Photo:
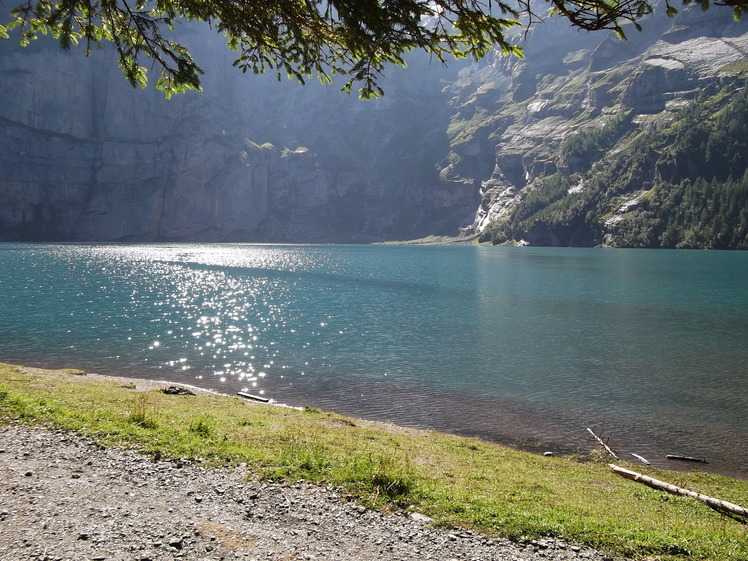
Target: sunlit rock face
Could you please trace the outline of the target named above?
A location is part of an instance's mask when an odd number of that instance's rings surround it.
[[[310,83],[304,86],[271,76],[244,75],[231,66],[232,59],[218,35],[203,29],[186,35],[194,55],[206,71],[203,90],[165,100],[156,90],[133,90],[118,71],[113,53],[98,52],[89,60],[78,53],[62,54],[51,41],[24,50],[8,40],[0,44],[0,239],[139,241],[151,240],[254,241],[367,241],[411,238],[433,233],[452,233],[473,214],[479,197],[473,186],[442,184],[435,164],[448,154],[446,130],[451,111],[441,81],[457,71],[423,62],[406,71],[392,70],[385,84],[387,96],[369,103],[339,92],[339,87]]]
[[[470,73],[463,71],[461,79],[452,83],[453,103],[458,111],[450,124],[452,148],[450,170],[455,181],[468,177],[480,184],[481,202],[467,233],[481,233],[495,220],[509,215],[516,203],[532,192],[538,179],[559,172],[567,176],[586,170],[594,163],[561,158],[559,152],[564,140],[579,131],[600,128],[616,115],[633,111],[634,121],[644,133],[668,125],[674,112],[690,104],[699,92],[718,89],[736,76],[725,68],[748,59],[748,21],[734,22],[729,11],[684,8],[677,17],[653,16],[642,21],[643,31],[628,30],[629,41],[622,42],[612,34],[577,33],[561,20],[549,21],[531,31],[525,43],[526,58],[522,61],[497,58],[489,65]],[[602,240],[597,233],[576,231],[572,223],[553,232],[543,225],[528,233],[528,242],[541,245],[595,245]],[[472,147],[473,153],[495,153],[492,169],[481,168],[460,148],[473,141],[482,143]]]

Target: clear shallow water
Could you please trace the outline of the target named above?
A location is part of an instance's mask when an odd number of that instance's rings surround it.
[[[311,405],[348,414],[506,441],[532,442],[568,450],[595,448],[586,438],[588,426],[606,435],[624,456],[633,451],[664,467],[667,452],[709,457],[711,469],[748,478],[748,253],[534,248],[373,246],[175,245],[0,245],[0,361],[42,365],[78,367],[97,372],[171,380],[229,392],[244,390],[295,405]]]

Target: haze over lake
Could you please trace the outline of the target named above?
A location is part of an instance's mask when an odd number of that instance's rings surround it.
[[[95,372],[171,380],[231,393],[244,390],[287,404],[314,406],[351,415],[529,445],[537,449],[590,450],[596,446],[587,440],[587,426],[606,436],[623,457],[635,452],[664,467],[668,452],[709,458],[708,468],[748,478],[748,257],[746,253],[542,248],[207,244],[99,245],[0,244],[0,361],[52,367],[75,367]]]

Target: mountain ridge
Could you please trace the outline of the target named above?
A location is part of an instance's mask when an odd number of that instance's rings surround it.
[[[580,34],[554,18],[530,29],[524,42],[525,60],[497,55],[476,63],[460,61],[443,68],[416,54],[406,69],[392,68],[384,81],[385,97],[365,103],[327,86],[276,81],[273,76],[245,76],[230,67],[230,57],[214,35],[186,27],[191,49],[207,70],[203,92],[183,94],[166,101],[154,90],[131,90],[114,66],[110,52],[98,52],[88,61],[76,53],[62,53],[51,42],[23,50],[7,41],[0,43],[0,124],[5,133],[0,138],[0,239],[51,241],[161,241],[368,242],[449,236],[495,243],[669,247],[745,247],[740,228],[743,186],[730,187],[738,213],[724,215],[739,232],[688,243],[683,238],[694,222],[670,217],[660,217],[660,237],[620,235],[645,208],[666,196],[631,180],[626,188],[584,190],[612,174],[611,167],[635,144],[634,137],[660,134],[696,101],[719,112],[741,95],[748,72],[748,24],[733,22],[726,11],[686,8],[675,18],[656,16],[645,19],[641,34],[631,30],[625,43],[608,34]],[[666,163],[653,155],[650,168],[639,170],[643,181],[659,180]],[[661,240],[669,219],[684,231],[676,240]],[[542,216],[574,203],[579,207],[551,220]]]

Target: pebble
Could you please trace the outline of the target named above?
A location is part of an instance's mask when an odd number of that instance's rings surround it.
[[[303,481],[288,485],[246,480],[246,469],[234,470],[200,467],[197,462],[155,460],[130,450],[108,449],[73,434],[19,425],[0,426],[0,469],[0,520],[0,559],[19,561],[107,560],[160,561],[276,560],[285,559],[340,561],[453,560],[466,561],[605,561],[610,558],[589,548],[567,544],[557,539],[544,539],[525,546],[470,531],[434,527],[432,518],[416,512],[384,515],[346,501],[338,489],[316,487]],[[85,484],[71,482],[85,461]],[[20,475],[35,476],[32,484],[22,482]]]

